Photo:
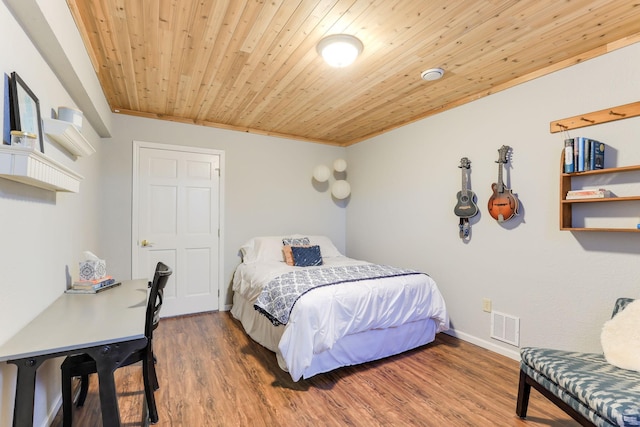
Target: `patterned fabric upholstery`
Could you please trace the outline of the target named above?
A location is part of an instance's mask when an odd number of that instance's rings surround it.
[[[292,246],[310,245],[310,239],[307,237],[304,237],[300,238],[284,238],[282,239],[283,245]]]
[[[521,353],[522,360],[521,369],[535,380],[598,426],[640,426],[640,373],[615,367],[607,362],[603,355],[592,353],[584,353],[538,348],[522,348]]]
[[[521,351],[521,369],[533,379],[599,427],[620,426],[640,426],[640,372],[618,368],[608,363],[602,354],[574,352],[550,349],[525,347]],[[621,298],[616,303],[613,314],[614,315],[624,308],[633,299]]]
[[[630,298],[618,298],[615,304],[612,316],[613,317],[630,303],[634,301],[634,299]]]

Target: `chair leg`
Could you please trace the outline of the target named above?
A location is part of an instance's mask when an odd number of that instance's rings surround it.
[[[527,381],[527,375],[524,371],[520,370],[518,393],[517,401],[516,414],[521,418],[526,418],[527,413],[530,394],[531,386]]]
[[[89,385],[89,375],[87,374],[82,374],[81,377],[81,387],[76,406],[81,408],[84,404],[88,393]]]
[[[63,427],[72,427],[72,413],[73,409],[72,394],[72,378],[70,373],[63,364],[62,369],[62,393],[63,421]]]
[[[152,353],[147,352],[145,358],[143,358],[143,377],[145,394],[149,415],[149,420],[151,424],[157,423],[159,418],[155,401],[154,390],[155,390],[153,380],[157,381]]]
[[[151,376],[151,382],[153,386],[153,390],[155,391],[159,389],[159,383],[156,372],[155,365],[157,362],[155,355],[152,354],[152,361],[149,365],[150,369],[149,369]]]

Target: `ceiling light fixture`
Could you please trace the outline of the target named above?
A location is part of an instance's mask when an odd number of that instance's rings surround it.
[[[354,36],[346,34],[335,34],[323,38],[317,45],[317,51],[330,66],[340,68],[345,67],[353,63],[362,51],[364,47],[361,41]]]
[[[443,75],[445,71],[441,68],[433,68],[424,71],[421,73],[421,77],[423,80],[430,81],[436,80],[440,79]]]

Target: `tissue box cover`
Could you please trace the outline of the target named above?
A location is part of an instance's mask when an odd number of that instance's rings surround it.
[[[86,261],[81,261],[79,264],[79,270],[80,280],[93,280],[100,279],[106,276],[106,260],[88,260]]]

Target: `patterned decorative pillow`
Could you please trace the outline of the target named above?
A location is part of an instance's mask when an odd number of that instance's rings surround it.
[[[312,266],[318,266],[323,264],[323,262],[319,245],[313,246],[291,246],[292,253],[295,266],[305,267]]]
[[[297,246],[310,245],[310,241],[308,237],[289,237],[287,238],[283,238],[282,241],[283,245],[287,246]]]

